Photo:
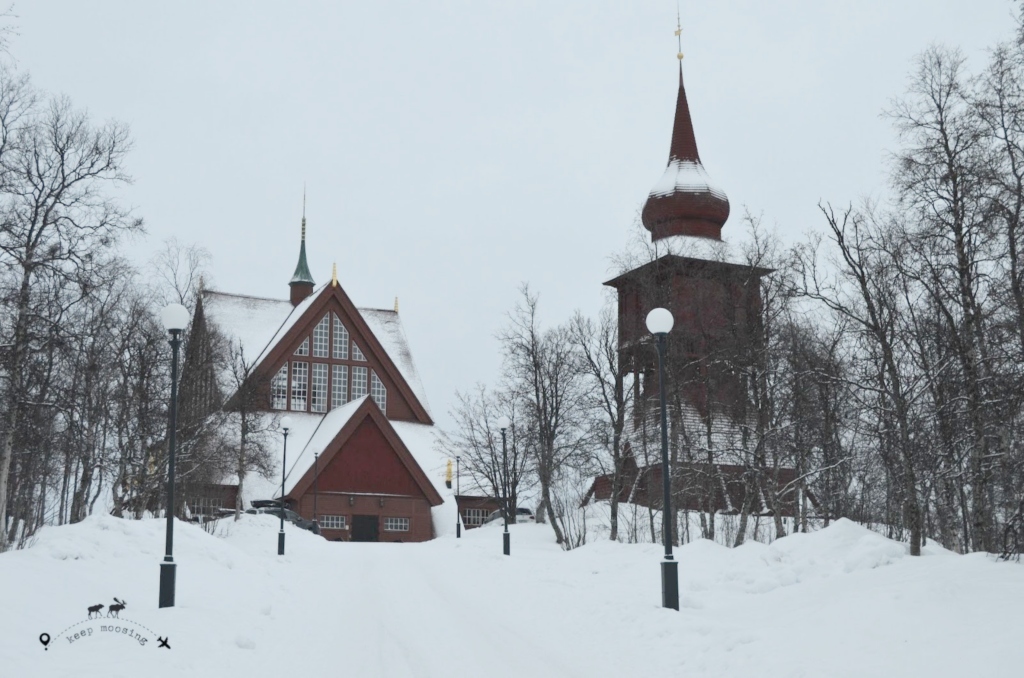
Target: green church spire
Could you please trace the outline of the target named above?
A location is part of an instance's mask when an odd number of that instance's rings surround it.
[[[310,272],[307,261],[305,241],[306,239],[306,224],[305,207],[306,199],[304,187],[303,204],[303,209],[301,225],[301,238],[300,251],[298,263],[290,283],[291,285],[298,284],[303,284],[314,285],[315,283]]]

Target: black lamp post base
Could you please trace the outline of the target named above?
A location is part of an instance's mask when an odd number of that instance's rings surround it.
[[[161,562],[160,571],[159,608],[174,607],[175,603],[176,564],[172,562]]]
[[[663,607],[679,611],[678,561],[666,561],[661,562],[662,591]]]
[[[503,534],[503,551],[504,555],[509,556],[510,554],[510,533],[506,531]]]
[[[456,534],[457,538],[461,538],[461,522],[457,522],[456,527]]]
[[[280,531],[278,535],[278,555],[285,555],[285,535],[284,531]]]

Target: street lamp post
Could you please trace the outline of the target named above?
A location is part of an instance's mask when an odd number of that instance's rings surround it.
[[[502,468],[503,472],[502,477],[502,499],[504,524],[503,543],[503,552],[505,556],[510,556],[510,534],[508,528],[508,512],[509,514],[508,499],[509,490],[508,481],[508,469],[507,454],[506,431],[510,424],[510,419],[506,416],[502,416],[499,420],[498,425],[501,431],[502,441],[503,464]]]
[[[668,455],[667,410],[664,368],[666,336],[673,326],[674,322],[672,314],[665,308],[655,308],[647,315],[646,324],[649,331],[657,337],[661,431],[662,473],[663,483],[663,513],[662,518],[665,553],[664,560],[661,564],[663,607],[679,610],[678,563],[674,560],[672,552],[672,533],[673,515],[671,501],[671,478]]]
[[[278,555],[285,555],[284,510],[286,457],[287,449],[287,439],[291,425],[291,418],[285,415],[280,422],[283,434],[282,474],[281,491],[281,499],[280,530],[278,536]]]
[[[460,457],[456,455],[456,495],[455,497],[457,513],[456,530],[456,534],[457,538],[461,538],[461,516],[458,507],[458,499],[460,492]]]
[[[189,311],[180,304],[172,304],[163,309],[161,316],[163,324],[171,336],[170,343],[172,350],[171,381],[171,398],[169,412],[169,446],[168,465],[166,545],[165,556],[160,570],[159,608],[174,607],[175,600],[176,565],[173,561],[174,488],[177,416],[177,381],[178,361],[181,333],[188,323]]]

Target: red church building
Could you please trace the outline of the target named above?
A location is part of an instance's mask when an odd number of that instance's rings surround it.
[[[255,471],[223,479],[221,498],[233,501],[239,492],[243,508],[253,500],[281,499],[305,518],[318,520],[324,537],[331,540],[382,541],[424,541],[455,528],[455,499],[444,483],[447,460],[435,449],[435,427],[395,303],[394,311],[356,307],[333,274],[330,282],[316,287],[307,265],[304,216],[299,258],[287,299],[268,299],[203,289],[193,322],[192,337],[199,332],[218,335],[233,355],[233,369],[220,369],[219,387],[226,396],[224,410],[239,412],[243,397],[254,412],[250,430],[263,430],[262,442],[276,468],[267,477]],[[285,414],[290,424],[286,438],[281,424]],[[284,468],[284,496],[281,492],[281,464]],[[238,379],[239,365],[244,365],[244,379]]]

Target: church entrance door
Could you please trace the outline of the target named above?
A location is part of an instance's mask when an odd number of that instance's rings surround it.
[[[352,541],[359,542],[376,542],[380,539],[378,533],[379,521],[378,516],[370,515],[353,515],[352,534]]]

